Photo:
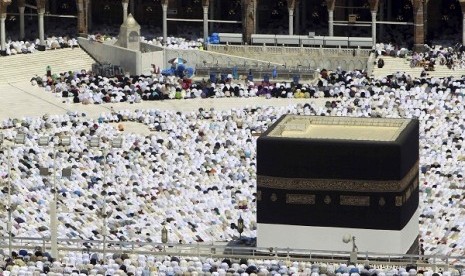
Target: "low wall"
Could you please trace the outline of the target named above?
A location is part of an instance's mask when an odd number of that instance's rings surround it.
[[[113,45],[98,43],[100,42],[91,41],[85,38],[78,38],[78,41],[81,47],[93,58],[100,63],[110,63],[114,65],[118,65],[122,67],[125,72],[128,72],[132,75],[140,75],[142,72],[142,56],[141,52],[131,50],[117,46]]]
[[[150,52],[163,51],[164,49],[163,47],[143,42],[140,43],[141,51],[142,52]]]
[[[283,63],[277,63],[257,58],[252,59],[252,58],[238,56],[215,52],[202,50],[192,50],[170,49],[166,48],[165,51],[165,64],[167,64],[167,61],[173,58],[181,57],[187,61],[187,66],[195,68],[197,64],[206,64],[226,66],[242,65],[247,66],[247,65],[254,66],[269,66],[267,65],[275,66],[273,65],[281,66]]]
[[[225,66],[231,67],[237,65],[253,67],[263,67],[276,66],[297,67],[301,66],[314,69],[326,69],[333,70],[340,66],[343,70],[366,69],[370,50],[357,49],[321,48],[287,47],[219,45],[209,45],[210,50],[189,50],[165,48],[141,42],[141,51],[135,51],[112,45],[99,43],[83,38],[78,38],[79,43],[84,50],[97,61],[101,63],[105,62],[120,66],[127,72],[138,75],[150,72],[152,64],[162,68],[169,67],[168,60],[180,57],[187,61],[186,66],[194,68],[198,65]]]
[[[289,66],[303,66],[315,69],[324,69],[334,70],[340,67],[344,70],[367,69],[367,63],[371,50],[365,49],[324,48],[294,47],[262,46],[234,45],[209,45],[209,51],[221,53],[236,56],[241,56],[251,58],[265,58],[271,62],[282,64]]]

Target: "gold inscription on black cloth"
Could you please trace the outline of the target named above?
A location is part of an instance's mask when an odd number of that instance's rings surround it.
[[[257,191],[257,200],[260,201],[262,200],[262,192],[261,191]]]
[[[364,206],[362,207],[370,206],[370,197],[368,196],[353,196],[341,195],[340,198],[340,205],[353,206]]]
[[[289,204],[297,204],[310,205],[314,205],[315,203],[315,195],[307,194],[286,194],[286,203]]]
[[[277,195],[274,193],[273,193],[270,198],[272,202],[273,202],[277,201]]]
[[[356,192],[403,192],[412,182],[416,178],[418,178],[419,168],[418,160],[402,180],[394,181],[382,181],[360,180],[323,179],[286,178],[257,175],[257,186],[261,188],[265,188],[289,190],[321,191],[333,191]]]
[[[332,201],[330,196],[328,195],[326,195],[324,199],[324,203],[326,204],[330,204],[331,202]]]
[[[378,202],[380,206],[384,206],[386,202],[385,201],[384,197],[381,197]]]

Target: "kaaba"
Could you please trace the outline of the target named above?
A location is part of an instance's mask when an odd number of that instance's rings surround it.
[[[259,247],[271,247],[347,251],[352,247],[342,242],[342,237],[349,234],[356,238],[358,249],[363,251],[401,254],[415,252],[419,230],[418,210],[419,198],[419,124],[418,120],[402,119],[308,116],[292,115],[288,114],[283,116],[257,139],[257,242]]]

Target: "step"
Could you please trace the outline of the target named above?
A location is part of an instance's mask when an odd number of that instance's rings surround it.
[[[410,75],[414,77],[419,77],[424,68],[419,67],[411,68],[410,65],[410,61],[404,58],[382,57],[385,62],[384,68],[379,68],[378,69],[376,65],[372,73],[377,77],[381,77],[392,74],[398,72],[405,72]],[[429,71],[427,72],[430,77],[449,77],[451,76],[456,77],[460,77],[465,74],[465,69],[455,70],[451,70],[445,66],[437,65],[435,67],[435,71]]]
[[[38,52],[31,54],[22,54],[4,57],[0,57],[0,83],[5,83],[22,80],[29,80],[36,75],[45,75],[46,66],[50,65],[52,69],[52,73],[61,73],[67,71],[86,70],[90,70],[94,61],[86,52],[79,48],[70,49],[49,50],[44,52]]]

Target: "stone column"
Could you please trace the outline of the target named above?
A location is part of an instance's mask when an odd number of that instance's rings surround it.
[[[423,51],[424,47],[425,38],[424,27],[424,13],[423,8],[424,10],[423,0],[413,0],[413,4],[414,26],[414,50],[417,51]]]
[[[0,46],[2,51],[4,51],[6,48],[6,31],[5,27],[6,13],[2,13],[1,15],[0,13],[0,40],[1,38]]]
[[[465,46],[465,0],[460,0],[460,4],[462,13],[462,45]]]
[[[208,27],[208,23],[209,7],[207,6],[203,6],[203,33],[204,43],[207,43],[208,41],[208,37],[209,31]]]
[[[45,45],[45,41],[44,24],[44,20],[45,8],[39,8],[38,11],[38,19],[39,33],[40,45]]]
[[[289,35],[293,35],[294,29],[294,9],[289,8],[288,11],[289,9]]]
[[[86,16],[88,9],[86,3],[88,2],[85,0],[78,0],[77,3],[78,22],[77,26],[78,30],[78,33],[83,34],[87,34],[88,30],[87,27],[87,23],[88,17],[86,17]]]
[[[20,32],[19,30],[20,36],[20,40],[23,40],[25,37],[25,17],[24,12],[25,14],[25,8],[24,6],[20,6],[19,8],[18,6],[19,12],[19,18]]]
[[[372,11],[371,13],[372,19],[372,36],[373,46],[376,45],[377,38],[377,34],[376,30],[377,26],[376,19],[377,14],[376,11]]]
[[[128,0],[124,0],[122,1],[123,11],[123,22],[126,22],[128,13]]]
[[[251,40],[251,36],[254,32],[255,34],[256,26],[256,13],[257,15],[256,9],[257,5],[256,4],[256,0],[242,0],[242,17],[243,37],[243,41],[246,43],[250,44]]]
[[[255,34],[259,33],[259,21],[258,4],[258,0],[254,2],[254,6],[253,8],[255,12],[255,16],[253,32]]]
[[[334,24],[333,26],[334,21],[333,17],[334,15],[334,11],[332,10],[328,10],[328,35],[330,36],[334,36]]]
[[[167,46],[166,45],[167,41],[167,14],[168,6],[167,2],[162,4],[163,16],[163,45]]]
[[[7,7],[11,2],[11,0],[9,1],[4,1],[0,0],[0,49],[4,51],[5,49],[6,51],[6,30],[5,23],[7,15]]]
[[[293,35],[294,33],[294,14],[297,0],[288,0],[287,3],[288,10],[289,16],[289,26],[288,24],[289,31],[289,35]]]
[[[372,33],[373,47],[376,43],[377,39],[377,32],[376,34],[377,28],[377,17],[376,19],[379,4],[379,0],[368,0],[370,7],[372,19]]]
[[[326,0],[327,7],[328,13],[328,35],[330,36],[334,36],[334,16],[335,0]]]
[[[427,14],[428,8],[428,0],[424,0],[423,11],[424,33],[425,40],[427,39],[428,35],[428,18]]]

